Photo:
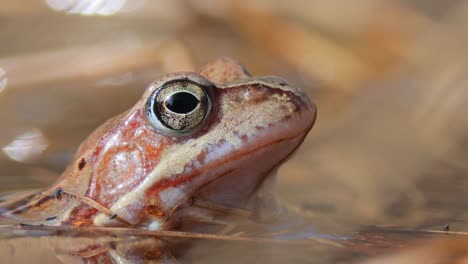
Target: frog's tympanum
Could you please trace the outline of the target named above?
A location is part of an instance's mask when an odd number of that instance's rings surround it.
[[[199,73],[191,72],[172,73],[164,76],[149,85],[142,97],[132,108],[108,121],[96,130],[82,143],[73,160],[63,174],[52,187],[9,204],[4,216],[14,218],[25,224],[53,226],[125,226],[155,230],[193,230],[207,224],[220,224],[233,215],[249,212],[248,218],[254,220],[272,220],[276,206],[274,191],[274,178],[278,167],[289,158],[302,142],[313,125],[316,115],[315,107],[301,90],[276,77],[251,77],[240,64],[224,57],[206,65]]]

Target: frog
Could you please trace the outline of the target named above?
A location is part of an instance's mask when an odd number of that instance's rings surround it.
[[[243,217],[252,221],[272,221],[281,209],[276,194],[276,175],[279,167],[295,153],[315,123],[317,114],[316,107],[303,90],[278,77],[272,76],[253,76],[236,60],[224,57],[208,63],[196,72],[178,72],[166,74],[148,85],[139,101],[131,108],[101,125],[82,142],[73,159],[58,180],[49,187],[37,192],[12,197],[0,203],[1,216],[19,221],[24,224],[45,226],[98,227],[125,227],[158,230],[206,231],[213,227],[226,226],[230,219]]]

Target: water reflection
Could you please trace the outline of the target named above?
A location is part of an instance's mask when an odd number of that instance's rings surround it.
[[[0,66],[0,93],[4,91],[7,85],[7,80],[6,73]]]
[[[7,156],[13,160],[21,162],[25,162],[29,161],[34,160],[39,157],[48,146],[48,142],[41,131],[40,129],[34,128],[24,133],[19,135],[12,141],[9,144],[2,148],[2,150]]]
[[[127,12],[132,10],[136,8],[142,4],[143,0],[130,1],[124,0],[46,0],[48,6],[52,9],[56,11],[62,11],[70,14],[91,15],[97,15],[106,16],[115,14],[123,11]]]
[[[50,263],[211,263],[237,263],[241,262],[254,263],[309,263],[312,258],[316,264],[322,262],[338,249],[334,246],[314,241],[286,241],[238,236],[214,236],[195,233],[174,232],[160,233],[136,229],[118,228],[89,228],[73,229],[64,227],[18,226],[0,226],[0,234],[4,239],[0,240],[0,254],[3,260],[12,263],[23,262],[28,263],[39,258]],[[25,245],[28,245],[28,254],[21,254],[25,249]]]
[[[339,241],[339,245],[317,240],[292,240],[287,241],[241,235],[228,236],[166,231],[158,232],[138,229],[94,227],[86,228],[54,227],[19,225],[0,225],[0,257],[6,263],[31,263],[40,258],[43,262],[52,263],[299,263],[369,263],[360,261],[369,257],[393,252],[397,249],[405,249],[404,253],[392,257],[395,261],[383,263],[424,263],[432,257],[438,260],[437,263],[453,263],[445,260],[467,255],[466,247],[468,240],[446,233],[436,233],[416,230],[372,227],[364,228],[348,239]],[[420,249],[423,244],[434,246],[431,256],[419,253],[426,251]],[[413,255],[412,261],[396,262],[409,255]],[[447,242],[452,247],[446,247]],[[25,250],[29,254],[22,254]]]

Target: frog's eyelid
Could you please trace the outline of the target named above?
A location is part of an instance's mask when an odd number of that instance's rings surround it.
[[[170,83],[180,81],[184,81],[191,82],[203,87],[209,87],[214,86],[214,83],[204,77],[203,76],[193,72],[182,72],[178,73],[170,74],[163,78],[150,84],[144,96],[144,98],[146,98],[162,87],[165,86]]]

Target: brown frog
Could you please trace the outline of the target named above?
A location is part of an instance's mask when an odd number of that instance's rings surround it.
[[[191,72],[172,73],[164,76],[149,85],[142,97],[131,109],[109,120],[91,134],[81,145],[74,159],[57,182],[45,190],[28,196],[6,201],[0,205],[7,209],[3,216],[14,218],[25,224],[53,226],[125,226],[155,230],[193,230],[201,224],[223,224],[229,217],[241,215],[258,219],[273,216],[277,209],[274,188],[276,169],[290,157],[300,145],[313,125],[316,117],[316,108],[303,91],[276,77],[251,77],[244,68],[232,59],[222,58],[209,63],[199,73]]]

